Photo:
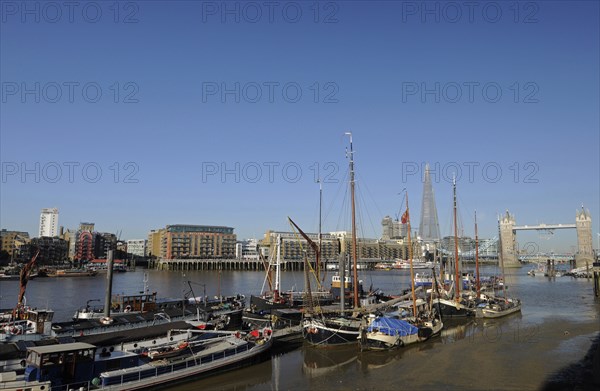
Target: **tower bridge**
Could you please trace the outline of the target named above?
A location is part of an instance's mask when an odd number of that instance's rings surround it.
[[[594,261],[594,254],[592,246],[592,241],[591,216],[589,210],[582,208],[576,212],[576,219],[575,224],[545,224],[516,226],[514,216],[507,211],[500,219],[500,246],[505,267],[520,267],[516,247],[516,231],[521,230],[553,231],[559,229],[576,229],[577,233],[578,250],[575,256],[575,267],[583,266],[588,261],[591,265]]]

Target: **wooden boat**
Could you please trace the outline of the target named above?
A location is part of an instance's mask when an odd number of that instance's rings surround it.
[[[443,323],[438,319],[425,320],[417,322],[407,319],[401,319],[385,316],[372,316],[367,325],[361,329],[361,333],[359,341],[361,349],[378,350],[387,350],[402,347],[413,343],[422,342],[440,333],[443,327]]]
[[[249,314],[246,320],[250,321],[256,317],[256,314],[263,315],[269,315],[274,310],[288,308],[298,308],[303,307],[307,292],[281,291],[281,244],[282,238],[278,234],[274,254],[270,255],[268,263],[265,264],[266,274],[262,289],[264,293],[258,296],[252,295],[250,299],[250,306],[248,309]],[[329,305],[334,301],[331,293],[318,288],[317,290],[311,293],[313,302],[315,302],[319,305]],[[272,271],[275,271],[275,279],[272,278]],[[265,287],[268,282],[269,290],[265,291]],[[318,266],[319,260],[316,261]]]
[[[165,347],[159,348],[153,348],[148,350],[142,354],[146,356],[152,360],[156,360],[170,358],[178,356],[186,352],[190,345],[189,341],[183,341],[176,345],[170,345]]]
[[[514,298],[508,298],[506,295],[506,287],[504,283],[502,286],[502,297],[492,297],[481,302],[478,306],[476,312],[476,317],[489,318],[497,318],[509,315],[521,311],[521,300]],[[502,250],[502,243],[499,243],[499,257],[502,276],[502,280],[504,281],[504,267]]]
[[[488,299],[486,303],[484,303],[477,307],[476,312],[476,317],[489,318],[496,318],[501,317],[515,313],[521,311],[521,303],[519,299],[515,299],[509,298],[506,299],[502,298],[491,298],[493,299]]]
[[[462,317],[473,316],[475,309],[474,304],[467,300],[463,299],[459,299],[459,302],[455,299],[449,299],[439,298],[434,301],[434,306],[439,313],[444,317]]]
[[[453,298],[447,297],[440,297],[436,299],[434,305],[437,311],[444,317],[464,317],[473,315],[475,303],[468,298],[461,295],[461,286],[464,280],[460,271],[460,267],[458,247],[458,235],[457,212],[456,179],[453,179],[453,208],[454,242],[454,275],[452,284]]]
[[[421,310],[418,310],[415,287],[416,283],[412,261],[412,251],[410,217],[408,199],[408,192],[406,195],[406,210],[402,217],[402,223],[407,225],[411,280],[412,316],[404,319],[400,319],[390,316],[371,314],[365,324],[361,326],[359,342],[361,349],[371,349],[376,350],[391,349],[426,340],[435,335],[439,334],[443,327],[442,319],[436,319],[436,315],[431,308],[427,308],[426,303],[422,300]]]
[[[339,271],[340,275],[339,280],[343,286],[340,295],[340,312],[336,314],[332,315],[325,314],[321,312],[313,311],[312,305],[305,309],[305,319],[303,322],[303,334],[306,341],[313,345],[323,346],[356,343],[360,330],[362,319],[346,315],[345,300],[345,290],[344,261],[342,257]],[[353,152],[352,133],[346,133],[350,139],[350,148],[348,152],[349,160],[349,168],[350,176],[349,180],[351,200],[352,238],[352,263],[353,267],[352,276],[352,296],[354,309],[357,310],[360,306],[360,297],[358,275],[357,271],[358,267],[357,237],[355,203],[355,178]],[[308,288],[306,289],[310,290],[310,283],[307,277]],[[302,235],[307,239],[307,235]]]
[[[314,269],[317,285],[316,289],[309,292],[282,291],[281,286],[281,247],[282,237],[278,235],[274,253],[270,254],[268,262],[265,262],[266,275],[261,289],[264,293],[259,296],[252,295],[250,299],[250,306],[244,316],[245,321],[252,324],[262,316],[267,319],[274,310],[282,309],[301,308],[308,301],[317,306],[323,306],[332,304],[334,300],[332,293],[324,289],[320,282],[320,273],[323,266],[321,262],[321,216],[322,194],[322,187],[320,184],[319,191],[319,229],[318,238],[319,244],[315,243],[303,233],[303,235],[316,254]],[[268,282],[269,290],[265,292],[265,287]],[[275,273],[275,279],[271,278],[273,270]],[[272,325],[277,329],[278,325]]]
[[[306,319],[303,323],[303,331],[304,339],[312,345],[325,346],[330,345],[355,344],[360,334],[361,319],[349,317],[340,316],[332,317],[327,315],[322,317],[318,317]]]

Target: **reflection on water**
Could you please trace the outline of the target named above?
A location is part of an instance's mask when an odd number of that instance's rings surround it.
[[[303,363],[303,373],[309,377],[317,377],[334,374],[338,375],[345,372],[353,362],[357,360],[357,352],[358,342],[357,345],[343,346],[327,348],[322,348],[306,345],[302,348],[304,358]]]
[[[270,387],[268,384],[274,376],[271,368],[273,363],[277,362],[277,358],[270,360],[257,364],[243,368],[208,377],[200,381],[190,382],[171,387],[173,389],[184,391],[196,391],[200,389],[204,391],[223,390],[231,391],[240,390],[246,390],[255,387],[260,390],[269,389]]]
[[[360,369],[364,372],[366,372],[377,369],[380,369],[402,359],[402,357],[407,349],[401,348],[390,351],[363,351],[359,353],[358,357],[358,361],[360,365]],[[411,348],[416,347],[416,345],[406,347]]]
[[[439,340],[443,343],[452,343],[463,339],[472,333],[475,320],[471,318],[465,319],[446,319],[443,321],[444,327],[441,332]]]

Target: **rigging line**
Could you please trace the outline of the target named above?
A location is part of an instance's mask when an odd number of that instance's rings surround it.
[[[322,217],[323,219],[323,224],[326,222],[328,217],[333,210],[333,207],[338,200],[338,198],[343,188],[347,190],[346,188],[347,180],[349,173],[349,169],[347,168],[342,179],[342,181],[338,182],[337,190],[336,191],[334,196],[331,200],[327,209],[327,210],[322,211],[324,212]]]
[[[359,204],[361,201],[364,205],[365,212],[369,221],[371,227],[373,231],[374,237],[377,237],[377,232],[373,224],[373,222],[370,214],[366,204],[366,200],[364,198],[362,191],[362,186],[358,185],[360,186],[357,186],[359,195]],[[380,214],[381,216],[381,212],[379,210]]]
[[[458,224],[460,235],[460,237],[465,237],[463,220],[461,211],[462,209],[461,205],[465,205],[462,203],[462,199],[460,195],[457,195],[457,206]]]
[[[447,212],[449,217],[448,216],[446,227],[446,232],[448,232],[450,233],[446,235],[452,237],[453,237],[454,233],[453,214],[453,209],[451,206],[450,208]]]
[[[360,235],[358,235],[359,238],[363,238],[364,241],[367,237],[365,234],[363,221],[362,208],[359,207],[357,210],[358,214],[358,217],[357,215],[359,225]],[[370,272],[369,274],[370,280],[370,285],[372,288],[373,284],[373,276]],[[360,240],[358,243],[358,257],[360,260]],[[367,243],[365,241],[364,246],[367,246]],[[360,193],[360,189],[359,190],[359,194],[361,194]],[[361,196],[359,195],[359,200]],[[368,211],[367,209],[367,213],[368,215]],[[364,277],[364,272],[363,275]]]
[[[360,185],[357,186],[358,192],[358,196],[357,198],[359,205],[357,209],[358,224],[358,228],[360,232],[360,235],[356,235],[360,238],[363,238],[364,241],[368,236],[366,235],[363,212],[363,208],[367,216],[376,237],[376,232],[373,226],[372,220],[368,210],[365,205],[364,208],[359,207],[365,204],[365,200],[363,195],[362,190]],[[369,273],[370,282],[370,286],[373,287],[373,274]],[[358,243],[358,257],[360,260],[360,240]],[[367,242],[363,243],[363,248],[367,247]]]
[[[363,184],[367,192],[376,208],[380,216],[383,216],[383,214],[378,205],[375,199],[372,195],[370,191],[369,187],[367,183],[362,177],[359,173],[357,176],[359,180],[359,182]],[[366,205],[366,200],[365,203]]]
[[[363,215],[364,207],[364,201],[361,196],[362,195],[358,183],[356,183],[356,199],[355,197],[356,203],[356,210],[357,230],[360,234],[360,236],[357,232],[357,238],[365,238],[365,227]]]

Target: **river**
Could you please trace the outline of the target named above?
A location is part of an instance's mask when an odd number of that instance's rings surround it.
[[[303,345],[292,347],[286,352],[274,352],[271,360],[253,366],[173,387],[178,390],[369,390],[394,390],[402,388],[420,390],[447,389],[456,390],[505,389],[522,390],[539,389],[550,374],[582,358],[599,329],[600,301],[594,298],[592,282],[568,277],[547,278],[527,276],[527,267],[507,270],[508,293],[523,300],[522,312],[504,318],[488,320],[446,321],[442,335],[429,341],[392,352],[360,352],[357,346],[324,349]],[[143,291],[145,273],[150,291],[157,291],[159,297],[181,297],[189,288],[189,280],[196,296],[206,294],[259,294],[264,280],[264,273],[248,271],[196,271],[174,272],[138,269],[132,272],[114,274],[113,293],[135,293]],[[30,306],[54,308],[56,321],[69,320],[76,308],[84,306],[88,299],[104,299],[106,278],[100,275],[95,277],[73,278],[39,278],[29,282],[26,296]],[[387,293],[397,293],[409,286],[409,272],[404,270],[368,271],[360,273],[364,286],[380,288]],[[18,281],[1,281],[0,286],[0,309],[14,306],[18,292]],[[283,272],[282,289],[303,289],[303,272]],[[497,268],[485,266],[481,275],[495,274]]]

